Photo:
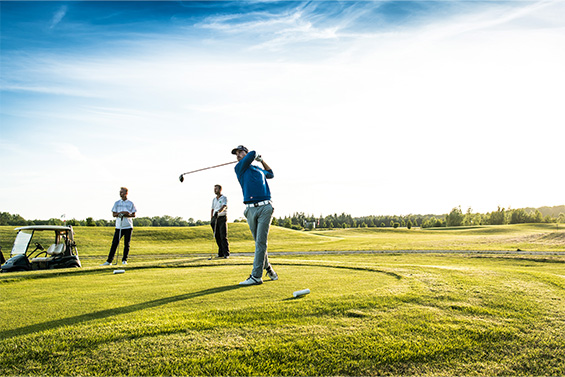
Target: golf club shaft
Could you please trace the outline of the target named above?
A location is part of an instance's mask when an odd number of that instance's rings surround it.
[[[114,264],[118,265],[119,256],[119,252],[120,244],[122,236],[122,230],[123,214],[120,218],[120,224],[119,235],[118,246],[116,250],[116,263]]]
[[[213,235],[214,236],[213,245],[217,245],[216,238],[216,230],[218,218],[218,216],[217,215],[214,222]],[[215,251],[214,252],[212,255],[213,258]],[[216,249],[215,246],[214,246],[214,251],[215,249]]]
[[[116,250],[116,260],[115,265],[119,264],[118,263],[119,255],[119,251],[121,239],[121,233],[122,229],[121,228],[122,224],[121,223],[123,219],[123,218],[124,217],[120,218],[120,224],[119,235],[118,246]]]
[[[232,161],[230,162],[213,166],[204,168],[191,171],[181,174],[181,176],[182,176],[193,173],[201,171],[206,170],[223,166],[235,163],[237,163],[237,161]]]

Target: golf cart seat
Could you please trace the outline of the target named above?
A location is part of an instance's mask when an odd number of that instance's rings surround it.
[[[55,258],[51,257],[36,257],[30,260],[31,263],[48,262],[53,260]]]
[[[64,243],[61,243],[57,244],[53,244],[47,249],[46,253],[49,255],[58,255],[63,253],[64,251],[65,245]]]

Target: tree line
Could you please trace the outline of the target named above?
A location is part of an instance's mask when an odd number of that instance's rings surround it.
[[[565,222],[565,205],[550,207],[511,209],[505,209],[500,207],[495,211],[484,213],[474,213],[470,207],[464,214],[460,206],[453,208],[449,214],[439,215],[431,215],[377,216],[353,217],[345,213],[322,216],[306,215],[301,212],[288,216],[273,219],[273,224],[292,229],[338,228],[389,227],[395,228],[402,227],[408,228],[417,227],[425,228],[440,227],[513,224],[528,223],[556,223]]]
[[[530,223],[560,223],[565,222],[565,205],[551,207],[508,209],[498,207],[496,211],[485,213],[474,213],[470,207],[464,213],[460,206],[453,208],[450,213],[441,215],[406,215],[402,216],[388,215],[377,215],[354,217],[346,213],[323,216],[306,215],[302,212],[297,212],[292,215],[278,218],[274,217],[272,221],[273,225],[299,230],[306,229],[362,228],[369,227],[406,228],[419,227],[423,228],[442,227],[488,225],[496,225]],[[45,220],[27,220],[18,214],[11,214],[7,212],[0,212],[0,225],[22,226],[29,225],[61,225],[111,227],[115,226],[115,220],[99,219],[95,220],[91,217],[81,220],[74,219],[64,220],[56,218]],[[132,219],[135,227],[185,227],[209,225],[210,221],[195,220],[191,218],[185,221],[182,217],[165,216],[141,217]],[[234,222],[244,221],[246,220],[242,219]]]
[[[0,225],[26,226],[27,225],[61,225],[101,227],[115,227],[115,219],[108,220],[104,219],[94,220],[91,216],[83,220],[71,219],[65,220],[58,218],[51,218],[47,220],[27,220],[18,214],[13,215],[7,212],[0,212]],[[133,219],[134,226],[145,227],[185,227],[205,225],[210,224],[210,221],[195,220],[192,218],[185,220],[180,217],[174,217],[166,215],[165,216],[141,217]]]

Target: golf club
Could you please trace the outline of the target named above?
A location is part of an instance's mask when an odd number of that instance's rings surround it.
[[[120,226],[119,233],[118,246],[116,250],[116,260],[115,265],[118,265],[119,253],[119,249],[120,245],[119,244],[121,241],[121,233],[122,229],[123,215],[120,214],[118,217],[120,218]]]
[[[232,161],[230,162],[213,166],[195,170],[184,173],[179,176],[179,179],[181,183],[184,181],[184,175],[190,174],[201,171],[219,167],[231,164],[237,163],[239,161]]]
[[[216,233],[217,219],[217,215],[214,222],[213,233],[214,238],[213,240],[213,244],[216,245]],[[213,258],[214,254],[213,252],[211,256],[209,259],[210,260],[214,259]],[[215,250],[215,245],[214,248]]]

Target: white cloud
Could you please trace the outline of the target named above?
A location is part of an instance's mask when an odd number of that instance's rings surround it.
[[[50,29],[54,29],[62,20],[65,16],[67,12],[68,8],[65,4],[64,6],[61,6],[58,10],[53,16],[51,20],[50,27]]]

